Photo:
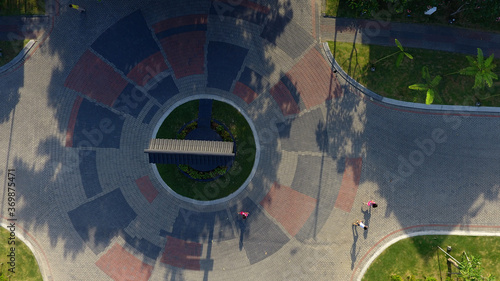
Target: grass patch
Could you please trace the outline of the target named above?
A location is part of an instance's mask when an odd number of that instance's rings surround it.
[[[163,139],[177,139],[178,132],[185,124],[194,120],[198,118],[199,100],[194,100],[185,103],[179,106],[172,111],[166,118],[163,122],[159,129],[157,133],[156,138]]]
[[[327,0],[325,9],[326,8],[324,12],[326,16],[333,17],[337,17],[338,9],[340,0]]]
[[[11,232],[0,226],[0,234],[2,243],[0,243],[0,263],[4,264],[0,267],[2,276],[7,276],[11,275],[11,279],[5,278],[5,280],[41,281],[43,280],[40,271],[39,267],[35,258],[31,251],[20,239],[16,238],[15,245],[9,245],[7,242]],[[10,252],[10,247],[15,247],[15,273],[10,272],[8,271],[9,265],[6,263],[10,261],[7,256]]]
[[[0,16],[24,15],[45,15],[45,1],[43,0],[2,0],[0,3]]]
[[[2,50],[2,57],[0,57],[0,66],[2,66],[8,63],[14,59],[20,52],[29,41],[29,39],[25,39],[27,40],[6,41],[0,41],[0,47]]]
[[[411,90],[407,86],[417,83],[423,83],[422,74],[422,66],[428,66],[431,77],[438,75],[444,76],[438,87],[438,96],[434,99],[434,104],[456,105],[466,105],[473,106],[478,99],[483,106],[500,107],[500,82],[496,81],[492,88],[486,88],[481,91],[472,90],[474,83],[474,77],[455,74],[446,75],[457,71],[469,65],[465,55],[453,53],[421,49],[404,49],[414,56],[413,61],[405,58],[399,68],[395,67],[396,56],[391,57],[376,64],[376,71],[370,71],[370,66],[379,59],[399,50],[396,46],[392,47],[335,42],[329,41],[329,45],[334,57],[341,67],[353,78],[371,90],[385,97],[408,102],[425,103],[426,92]],[[500,66],[500,60],[495,58],[494,63]],[[495,70],[498,75],[499,66]]]
[[[221,122],[227,126],[235,138],[236,152],[234,163],[227,173],[214,181],[208,182],[200,182],[187,178],[174,164],[158,164],[157,167],[162,178],[169,187],[180,195],[190,198],[202,201],[214,200],[228,196],[235,191],[243,184],[250,174],[253,167],[256,146],[252,130],[243,115],[236,109],[228,104],[214,100],[212,110],[212,118]],[[177,138],[177,133],[183,125],[197,118],[199,101],[195,100],[186,103],[178,107],[166,118],[157,134],[156,138]]]
[[[371,265],[363,277],[364,281],[382,281],[390,280],[390,276],[394,274],[400,275],[405,281],[407,276],[414,275],[416,278],[433,277],[439,280],[446,280],[447,267],[446,260],[443,253],[436,247],[439,246],[444,249],[448,246],[452,247],[451,255],[461,262],[461,252],[466,251],[469,256],[481,257],[481,263],[484,269],[483,273],[486,277],[489,273],[498,278],[500,275],[500,267],[497,266],[500,259],[500,252],[496,250],[500,247],[500,237],[474,236],[454,236],[430,235],[428,236],[418,236],[405,239],[398,242],[392,245],[381,254]],[[453,273],[459,270],[453,267]]]

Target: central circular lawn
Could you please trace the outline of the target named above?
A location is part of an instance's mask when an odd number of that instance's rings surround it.
[[[156,164],[159,173],[164,182],[176,193],[185,197],[202,201],[207,201],[219,199],[226,197],[240,188],[251,173],[254,164],[256,152],[256,146],[254,137],[250,126],[244,116],[235,108],[231,105],[223,102],[214,100],[212,107],[212,120],[216,120],[227,127],[234,138],[236,148],[234,161],[231,167],[221,176],[213,181],[198,181],[188,176],[179,169],[178,165],[172,164]],[[174,139],[185,138],[180,134],[182,128],[198,118],[199,100],[194,100],[185,103],[174,109],[164,120],[157,133],[156,138],[169,139]]]

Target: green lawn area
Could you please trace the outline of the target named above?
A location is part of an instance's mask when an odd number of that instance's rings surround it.
[[[15,245],[9,245],[8,243],[10,235],[10,231],[9,231],[2,227],[0,227],[0,234],[2,243],[0,243],[0,263],[4,263],[0,267],[2,275],[7,276],[11,275],[10,279],[6,278],[5,280],[17,280],[28,281],[43,280],[36,260],[32,252],[20,239],[16,237],[15,241]],[[7,256],[10,252],[10,247],[15,247],[15,274],[8,271],[9,267],[7,263],[11,260]]]
[[[445,25],[449,25],[450,15],[457,11],[460,6],[466,2],[462,1],[440,1],[436,2],[437,11],[430,16],[423,13],[428,9],[426,5],[432,5],[418,0],[412,0],[404,1],[406,7],[399,8],[394,4],[390,5],[386,3],[390,1],[378,1],[374,0],[362,2],[367,3],[374,3],[373,10],[369,7],[364,7],[356,10],[349,6],[349,1],[345,0],[341,1],[337,0],[326,0],[326,6],[325,15],[336,17],[378,19],[386,21]],[[496,21],[496,17],[500,17],[500,2],[493,0],[485,0],[491,4],[475,4],[472,2],[462,7],[462,11],[452,16],[456,20],[452,25],[475,29],[495,31],[500,31],[500,21]],[[365,14],[361,12],[366,8]]]
[[[336,17],[338,12],[338,8],[340,0],[327,0],[326,3],[326,9],[324,12],[326,16],[335,17]]]
[[[167,185],[173,190],[179,194],[186,197],[202,201],[213,200],[225,197],[237,190],[245,181],[251,172],[255,158],[255,142],[252,131],[245,118],[235,108],[228,104],[214,100],[212,110],[212,118],[221,122],[229,128],[235,139],[236,151],[235,160],[232,166],[226,174],[214,181],[206,182],[195,181],[187,177],[173,164],[158,164],[157,167],[160,174]],[[197,118],[199,101],[195,100],[186,103],[176,108],[164,121],[157,134],[156,138],[177,138],[177,133],[183,125]]]
[[[492,88],[487,88],[478,92],[472,89],[474,82],[474,77],[456,74],[448,75],[468,66],[468,62],[465,55],[453,53],[420,49],[404,49],[413,56],[413,60],[405,58],[398,69],[395,65],[396,55],[375,64],[377,71],[371,72],[369,67],[379,59],[399,50],[396,46],[392,47],[335,42],[329,41],[329,45],[334,57],[339,64],[349,75],[374,92],[388,98],[410,102],[425,103],[426,92],[411,90],[407,86],[417,83],[423,83],[422,74],[422,67],[427,65],[431,78],[440,74],[443,78],[437,89],[439,94],[434,100],[434,104],[459,105],[474,105],[478,99],[483,106],[500,106],[500,83],[497,79]],[[494,63],[498,65],[494,72],[500,76],[500,60],[495,58]]]
[[[41,15],[45,14],[45,1],[43,0],[0,0],[0,16],[24,15]]]
[[[7,41],[0,41],[0,47],[2,50],[2,57],[0,57],[0,66],[4,65],[11,61],[14,57],[16,57],[19,53],[29,41],[29,39],[25,39],[27,40]]]
[[[500,259],[500,251],[496,250],[500,248],[500,237],[476,236],[454,236],[430,235],[428,236],[419,236],[413,237],[399,241],[387,248],[371,265],[363,277],[363,281],[385,281],[390,280],[390,276],[394,274],[400,275],[405,281],[408,276],[413,275],[419,280],[424,280],[425,277],[432,277],[438,280],[445,280],[447,272],[447,265],[444,253],[440,251],[437,247],[438,246],[445,250],[447,246],[451,246],[452,250],[450,254],[459,261],[461,261],[461,255],[465,250],[468,256],[481,257],[481,263],[484,269],[483,273],[484,277],[491,273],[494,277],[500,277],[500,268],[497,263]],[[453,272],[458,272],[457,268],[453,267]]]

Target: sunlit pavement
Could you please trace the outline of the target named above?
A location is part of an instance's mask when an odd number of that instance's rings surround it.
[[[344,76],[342,71],[334,73],[320,41],[321,21],[319,3],[295,1],[223,1],[125,1],[87,2],[85,14],[61,4],[45,36],[22,65],[0,77],[0,83],[4,100],[0,106],[1,156],[5,164],[2,208],[4,223],[15,216],[18,233],[32,244],[45,280],[356,280],[376,252],[392,239],[420,231],[473,231],[481,233],[500,233],[495,215],[499,197],[498,179],[500,144],[496,136],[499,115],[495,109],[443,108],[424,108],[370,98],[366,90]],[[165,189],[158,179],[144,152],[159,121],[174,105],[197,96],[224,100],[236,106],[252,121],[259,147],[258,162],[249,185],[232,198],[212,204],[201,204],[180,198]],[[8,212],[8,169],[15,169],[16,209],[13,217]],[[202,196],[210,198],[226,185],[217,180]],[[361,218],[370,227],[365,231],[351,224]],[[370,210],[362,202],[376,200],[380,207]],[[237,214],[241,209],[250,212],[248,219],[242,221]]]

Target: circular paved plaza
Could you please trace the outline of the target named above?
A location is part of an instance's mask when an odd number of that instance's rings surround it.
[[[2,155],[5,165],[4,178],[8,169],[15,169],[17,194],[17,231],[31,244],[40,264],[44,280],[358,280],[372,257],[392,239],[425,231],[499,233],[495,206],[499,200],[500,143],[497,138],[498,116],[494,109],[446,108],[417,109],[405,104],[393,104],[371,98],[340,71],[335,73],[318,38],[320,6],[316,1],[215,1],[138,1],[89,3],[83,15],[62,5],[53,16],[54,22],[25,62],[2,76],[0,84],[7,97],[0,108]],[[257,150],[256,165],[248,185],[233,197],[210,204],[181,199],[164,188],[144,152],[158,123],[180,101],[206,95],[228,101],[249,117],[256,132]],[[218,180],[198,196],[209,199],[228,186],[226,181]],[[351,226],[358,219],[364,219],[369,228],[366,232]],[[380,203],[377,209],[369,210],[362,203],[372,199]],[[3,222],[10,218],[6,210],[7,195],[3,192]],[[243,221],[237,214],[248,210],[249,218]]]

